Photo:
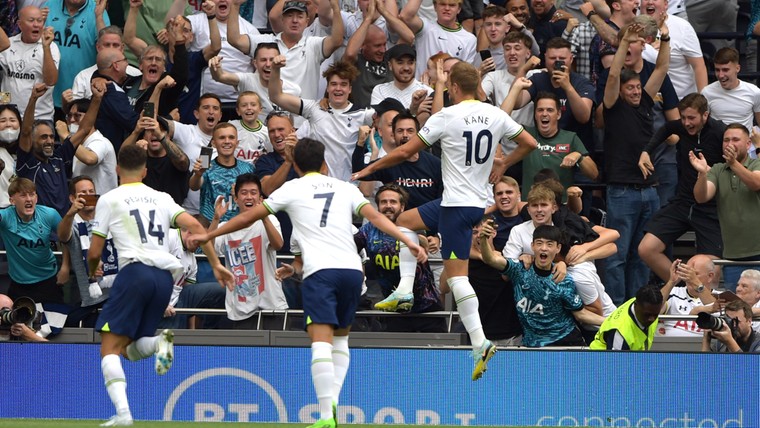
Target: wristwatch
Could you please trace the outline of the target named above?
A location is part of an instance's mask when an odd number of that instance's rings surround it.
[[[696,292],[699,293],[703,292],[705,288],[703,284],[701,284],[696,287]]]
[[[595,10],[590,10],[586,16],[586,17],[589,21],[593,15],[597,15],[597,12]]]

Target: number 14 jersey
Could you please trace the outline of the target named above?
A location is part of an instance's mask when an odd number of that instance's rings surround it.
[[[442,175],[444,190],[441,205],[451,207],[486,207],[488,178],[491,171],[497,146],[503,138],[513,139],[523,131],[523,127],[517,123],[505,112],[494,106],[474,100],[467,100],[443,109],[430,117],[418,134],[422,141],[429,146],[440,140],[442,151]]]
[[[128,263],[138,262],[176,273],[181,272],[183,268],[178,258],[170,253],[166,235],[174,224],[176,217],[185,211],[166,193],[157,191],[141,183],[123,184],[101,196],[98,201],[92,233],[105,238],[110,233],[117,251],[120,272]]]

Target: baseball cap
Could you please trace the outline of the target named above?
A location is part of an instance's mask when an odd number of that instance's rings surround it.
[[[387,60],[400,58],[404,56],[410,56],[416,60],[416,52],[415,48],[410,45],[406,44],[397,44],[386,51],[385,55]]]
[[[308,14],[307,8],[305,3],[301,1],[287,1],[284,5],[282,11],[283,14],[289,11],[294,10],[303,12]]]
[[[394,98],[386,98],[379,103],[371,106],[375,111],[378,117],[382,115],[386,112],[391,110],[396,111],[400,113],[405,111],[406,109],[402,103],[398,100]]]

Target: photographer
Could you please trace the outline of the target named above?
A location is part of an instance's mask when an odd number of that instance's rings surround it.
[[[726,306],[724,318],[718,319],[714,317],[710,321],[714,325],[719,323],[719,328],[710,329],[706,329],[703,336],[702,347],[702,352],[750,352],[755,353],[760,352],[760,333],[755,332],[752,328],[752,308],[745,302],[741,300],[730,301]],[[700,327],[704,328],[702,324]]]
[[[48,340],[35,332],[29,325],[20,322],[9,325],[0,322],[0,341],[16,340],[20,340],[40,342],[45,342]],[[14,303],[12,299],[6,295],[0,293],[0,310],[5,309],[13,308]]]

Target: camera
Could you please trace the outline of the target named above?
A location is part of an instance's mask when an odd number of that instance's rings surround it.
[[[714,316],[704,312],[697,314],[696,324],[699,328],[713,330],[721,330],[724,325],[728,325],[729,328],[733,334],[737,327],[738,320],[726,317],[722,317]]]
[[[12,308],[0,308],[0,325],[12,325],[18,323],[26,324],[34,320],[37,314],[36,306],[33,300],[28,297],[19,297],[14,303]]]

